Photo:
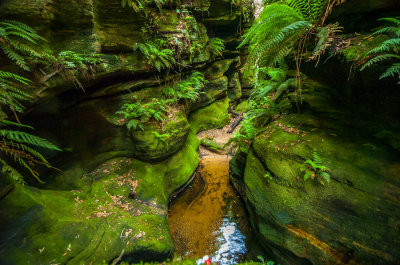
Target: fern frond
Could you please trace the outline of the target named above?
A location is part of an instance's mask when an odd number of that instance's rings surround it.
[[[40,147],[52,150],[62,151],[60,148],[46,140],[46,139],[41,138],[24,132],[12,130],[0,129],[0,136],[16,142],[28,144],[30,144],[34,146]]]
[[[395,47],[400,46],[400,38],[393,38],[395,39],[390,39],[385,41],[379,46],[371,50],[366,54],[368,55],[375,54],[383,52],[387,52],[391,50],[391,49]]]
[[[394,59],[400,59],[400,56],[393,54],[383,54],[372,58],[365,63],[361,68],[360,71],[362,71],[366,68],[371,66],[377,63],[379,63],[385,60],[396,58]]]
[[[395,63],[386,70],[379,78],[380,79],[391,77],[397,76],[396,75],[400,77],[400,63]]]
[[[45,40],[36,33],[33,29],[26,25],[22,23],[15,21],[9,20],[0,22],[0,45],[3,52],[13,61],[19,66],[25,70],[30,70],[24,57],[27,55],[30,56],[41,57],[45,55],[44,49],[44,45],[38,45],[45,41]]]
[[[398,17],[394,17],[390,18],[390,17],[388,18],[381,18],[377,20],[380,21],[384,21],[389,22],[396,25],[398,27],[400,27],[400,18]]]
[[[400,37],[400,28],[398,27],[386,27],[384,28],[383,28],[379,30],[378,30],[371,34],[371,36],[373,36],[383,34],[392,33],[399,37]]]
[[[26,184],[25,183],[23,177],[17,170],[12,167],[4,160],[0,158],[1,170],[3,173],[7,173],[10,177],[22,185]]]

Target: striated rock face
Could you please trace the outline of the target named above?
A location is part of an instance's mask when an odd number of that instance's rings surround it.
[[[248,154],[238,153],[231,163],[231,177],[236,187],[245,199],[252,219],[252,223],[264,245],[270,252],[273,259],[282,264],[397,264],[399,259],[400,239],[399,207],[400,189],[400,153],[393,143],[398,142],[400,125],[396,119],[384,124],[382,117],[365,116],[360,113],[353,113],[332,104],[332,100],[321,85],[312,82],[311,88],[302,91],[303,101],[300,112],[282,117],[268,125],[252,144]],[[304,176],[307,166],[305,159],[315,160],[313,151],[320,157],[322,165],[328,167],[331,179],[329,184],[321,185],[316,179],[304,181]]]
[[[124,103],[131,102],[133,96],[159,97],[166,81],[179,79],[173,70],[167,75],[160,75],[156,69],[145,63],[145,59],[140,52],[133,52],[132,45],[137,42],[142,42],[141,31],[146,28],[146,20],[129,8],[121,8],[121,0],[65,0],[8,0],[0,2],[0,16],[5,19],[16,19],[34,28],[49,41],[49,45],[56,53],[63,50],[70,50],[80,53],[103,53],[109,62],[96,73],[96,79],[89,80],[79,77],[85,91],[76,87],[73,83],[56,75],[44,85],[38,82],[37,75],[28,76],[34,81],[32,90],[36,100],[20,119],[36,128],[36,134],[50,140],[65,150],[61,153],[47,153],[52,165],[60,170],[44,169],[39,173],[46,184],[31,183],[22,187],[0,182],[0,264],[96,264],[109,263],[122,254],[122,261],[132,262],[165,260],[172,255],[174,248],[168,233],[167,208],[169,195],[188,180],[198,165],[197,149],[199,144],[195,134],[198,130],[223,125],[229,120],[227,91],[229,78],[238,71],[238,53],[235,45],[228,46],[221,56],[213,57],[206,48],[191,58],[182,58],[189,65],[182,70],[188,73],[194,70],[203,72],[209,81],[200,99],[192,104],[173,108],[163,123],[150,122],[144,125],[144,130],[127,130],[125,121],[115,113]],[[211,38],[217,37],[225,39],[230,44],[235,43],[239,20],[238,12],[227,2],[214,0],[205,5],[191,1],[187,7],[194,12],[198,28],[193,34],[204,44]],[[157,30],[162,37],[182,35],[181,21],[174,7],[167,7],[158,12]],[[204,114],[213,115],[212,119],[205,120]],[[213,27],[219,21],[223,22],[221,27]],[[237,85],[232,84],[237,95]],[[214,10],[206,11],[212,5]]]

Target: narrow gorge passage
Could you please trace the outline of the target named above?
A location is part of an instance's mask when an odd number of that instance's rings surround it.
[[[214,153],[201,146],[200,151],[201,160],[193,181],[187,189],[171,202],[169,209],[169,230],[174,243],[176,255],[186,258],[198,259],[207,255],[215,262],[219,264],[236,264],[247,259],[253,259],[262,252],[251,230],[248,215],[240,198],[231,185],[229,178],[229,162],[232,156]],[[205,131],[198,134],[198,138],[212,137],[215,142],[222,145],[227,142],[231,134],[226,133],[230,126],[228,125],[223,128]]]

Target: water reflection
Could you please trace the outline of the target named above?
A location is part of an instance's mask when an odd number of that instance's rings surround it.
[[[222,235],[217,239],[220,244],[219,248],[211,260],[214,262],[218,262],[223,265],[237,264],[240,260],[239,259],[245,255],[247,250],[246,248],[245,239],[246,238],[238,228],[237,223],[232,221],[228,218],[224,218],[222,226],[220,228],[219,233]]]
[[[245,237],[250,234],[248,219],[240,200],[235,192],[229,182],[229,159],[224,157],[214,157],[210,158],[202,158],[199,169],[200,173],[195,179],[190,187],[175,200],[171,203],[169,215],[170,233],[174,242],[176,253],[181,256],[197,259],[206,255],[210,256],[213,262],[221,264],[235,264],[243,260],[246,254],[246,245],[249,239]]]

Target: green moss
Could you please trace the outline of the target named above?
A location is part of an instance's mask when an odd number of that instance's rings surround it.
[[[252,212],[254,222],[263,240],[270,242],[279,248],[289,250],[297,257],[304,257],[316,264],[322,259],[331,260],[334,264],[342,254],[336,246],[354,246],[354,243],[384,251],[387,261],[393,260],[397,254],[390,249],[391,236],[386,236],[391,228],[385,227],[388,220],[375,218],[378,211],[393,214],[390,209],[398,203],[386,195],[385,184],[394,182],[394,175],[400,174],[400,166],[396,163],[392,153],[380,147],[368,138],[362,136],[363,127],[358,123],[348,124],[341,121],[342,113],[335,112],[326,105],[313,104],[313,106],[322,106],[325,110],[322,116],[310,113],[301,113],[284,116],[267,126],[265,131],[253,141],[251,150],[248,156],[244,176],[244,183],[247,202]],[[305,159],[311,158],[314,148],[322,159],[324,165],[328,167],[332,180],[328,185],[322,185],[316,181],[303,181]],[[357,248],[363,260],[380,260],[373,252],[366,249]],[[329,251],[325,248],[317,248],[314,244],[326,244],[336,252]],[[264,177],[267,170],[272,178]],[[376,227],[376,222],[383,223]],[[379,247],[372,242],[379,242]],[[365,234],[366,229],[372,233]]]
[[[210,80],[221,78],[224,74],[229,68],[230,66],[234,61],[234,59],[223,59],[225,60],[220,60],[215,62],[207,69],[205,73],[205,77]]]
[[[240,113],[244,113],[248,111],[249,109],[249,104],[247,100],[242,102],[236,107],[236,111]]]
[[[172,110],[170,114],[162,124],[154,123],[150,123],[144,124],[144,130],[137,130],[132,132],[132,137],[134,144],[135,156],[144,161],[159,161],[165,159],[180,150],[185,141],[189,131],[189,125],[186,118],[186,115],[183,108]]]
[[[352,41],[352,45],[342,50],[341,51],[341,52],[344,56],[346,61],[350,62],[363,59],[369,51],[376,47],[382,42],[388,38],[382,35],[379,35],[375,37],[371,37],[367,35],[357,35]]]
[[[212,151],[218,152],[224,149],[224,147],[217,143],[209,139],[201,139],[200,144],[208,149]]]
[[[77,190],[66,191],[44,190],[18,186],[4,199],[0,201],[0,209],[9,209],[0,212],[1,234],[10,239],[3,247],[7,253],[1,257],[11,264],[25,264],[26,259],[35,264],[50,263],[64,263],[68,261],[75,264],[90,263],[99,264],[104,260],[109,261],[116,257],[125,249],[125,258],[133,261],[143,259],[165,259],[173,253],[173,245],[168,232],[167,213],[167,206],[168,198],[172,191],[184,184],[197,167],[198,161],[197,150],[199,142],[195,134],[191,132],[181,151],[161,163],[151,164],[128,158],[118,158],[107,161],[89,174],[82,176],[89,179],[90,186]],[[128,194],[136,189],[136,200],[130,199]],[[11,235],[16,231],[20,231],[16,237]],[[23,239],[26,243],[20,246]]]
[[[239,78],[239,73],[236,72],[230,77],[228,85],[228,90],[227,94],[231,101],[234,101],[240,99],[242,95],[240,79]]]
[[[227,97],[217,101],[208,106],[201,109],[195,112],[190,116],[189,121],[191,130],[197,133],[198,132],[204,130],[208,130],[214,128],[220,128],[224,126],[230,122],[230,116],[228,112],[229,104],[229,100]]]

